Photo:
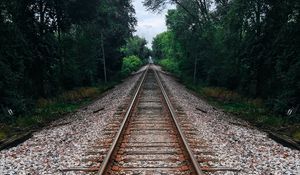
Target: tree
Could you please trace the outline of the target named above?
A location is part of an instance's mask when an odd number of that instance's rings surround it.
[[[30,0],[32,1],[22,0],[18,1],[14,0],[2,0],[0,3],[0,41],[1,45],[0,52],[0,91],[0,102],[2,110],[0,120],[4,119],[4,115],[9,107],[15,112],[16,116],[30,112],[38,98],[49,98],[54,96],[67,90],[82,86],[92,86],[105,81],[121,71],[121,67],[123,54],[120,49],[132,35],[136,21],[134,17],[134,10],[129,0],[120,1],[98,0]],[[103,65],[104,55],[109,55],[106,59],[106,66]],[[107,79],[103,72],[107,72]]]
[[[140,58],[139,58],[136,56],[132,55],[132,56],[125,57],[123,58],[122,69],[121,73],[125,76],[127,76],[131,73],[138,70],[142,65],[143,63]]]
[[[141,38],[138,36],[134,36],[130,38],[127,41],[126,45],[123,48],[122,46],[122,51],[125,55],[126,56],[130,56],[134,55],[147,62],[150,55],[150,50],[147,46],[147,42],[145,38]]]
[[[299,17],[299,2],[290,0],[286,1],[254,0],[235,0],[231,1],[225,0],[214,0],[215,10],[209,9],[211,1],[197,0],[146,0],[145,5],[151,10],[159,10],[169,3],[177,4],[176,9],[169,11],[166,20],[168,28],[168,33],[173,35],[171,40],[166,40],[166,33],[159,34],[154,40],[153,45],[153,53],[157,58],[161,59],[172,55],[173,59],[168,59],[168,65],[172,65],[171,61],[180,65],[177,68],[181,75],[185,79],[194,80],[194,82],[210,86],[219,86],[228,88],[237,91],[246,96],[254,98],[261,98],[265,100],[265,104],[269,106],[273,111],[283,114],[290,108],[299,108],[299,71]],[[180,52],[182,56],[175,56]]]

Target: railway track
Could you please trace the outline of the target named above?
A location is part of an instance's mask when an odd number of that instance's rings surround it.
[[[71,168],[63,170],[62,172],[76,171],[79,172],[88,172],[99,175],[106,174],[120,175],[121,174],[144,174],[148,175],[157,174],[172,174],[176,175],[195,174],[205,174],[206,172],[225,171],[231,171],[236,172],[236,169],[221,167],[214,167],[210,166],[210,162],[218,161],[203,140],[195,137],[197,130],[190,122],[186,120],[186,116],[179,106],[173,106],[168,96],[156,70],[150,65],[144,72],[135,92],[132,99],[129,102],[128,108],[120,107],[113,120],[104,130],[106,137],[90,147],[92,151],[88,152],[83,161],[88,162],[88,167]]]
[[[146,72],[132,102],[131,106],[119,131],[116,139],[107,157],[103,163],[98,174],[201,174],[201,170],[193,157],[184,137],[172,113],[173,112],[168,105],[167,97],[160,82],[156,73],[153,69],[146,70]]]

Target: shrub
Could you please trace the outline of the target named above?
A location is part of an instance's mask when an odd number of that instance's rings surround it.
[[[138,70],[142,65],[143,64],[141,60],[141,59],[136,56],[133,55],[133,56],[124,57],[123,60],[122,66],[122,70],[121,71],[123,76],[127,76],[131,73]]]
[[[170,72],[174,73],[178,75],[180,75],[179,66],[177,62],[176,63],[174,59],[166,58],[167,59],[163,59],[159,61],[159,65],[162,66],[163,69]]]

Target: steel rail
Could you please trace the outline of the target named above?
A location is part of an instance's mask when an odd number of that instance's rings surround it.
[[[140,82],[128,109],[125,115],[124,119],[110,148],[105,158],[102,163],[98,172],[97,175],[102,175],[107,171],[108,165],[112,160],[113,159],[113,155],[116,150],[118,143],[120,142],[121,136],[125,129],[130,117],[130,115],[135,104],[137,100],[137,96],[138,96],[145,79],[147,73],[150,66],[148,65],[143,75],[142,76],[141,82]],[[174,108],[171,103],[167,94],[162,84],[158,74],[156,70],[154,69],[153,69],[155,76],[166,103],[169,111],[172,117],[171,117],[173,121],[180,136],[181,141],[184,145],[186,153],[188,154],[188,158],[192,164],[192,166],[197,174],[199,175],[203,175],[204,174],[201,170],[200,166],[194,156],[189,146],[186,138],[176,118],[176,114]]]
[[[163,86],[159,76],[157,72],[157,70],[153,69],[157,81],[161,90],[168,107],[169,110],[171,114],[173,120],[180,135],[180,139],[181,139],[184,145],[189,157],[191,162],[193,166],[193,167],[198,175],[202,175],[204,174],[201,169],[199,164],[195,158],[192,152],[190,147],[189,146],[186,138],[179,124],[179,123],[176,118],[177,118],[173,105],[172,105],[170,100]]]
[[[111,160],[112,158],[112,156],[121,138],[121,136],[123,132],[126,128],[125,126],[127,123],[129,119],[131,113],[140,91],[144,81],[149,68],[149,65],[147,65],[147,67],[142,76],[142,78],[134,95],[134,97],[133,97],[129,107],[128,108],[123,121],[111,146],[104,160],[103,161],[97,174],[99,175],[103,175],[105,173],[107,166]]]

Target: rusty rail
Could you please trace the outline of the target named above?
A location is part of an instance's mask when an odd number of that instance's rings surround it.
[[[74,171],[91,172],[98,174],[98,175],[140,171],[144,171],[151,175],[154,172],[162,172],[166,175],[173,171],[188,174],[195,174],[202,175],[206,172],[226,171],[239,172],[240,169],[225,167],[216,167],[206,164],[210,161],[217,162],[219,160],[209,148],[210,146],[195,137],[198,131],[192,123],[185,118],[187,117],[181,106],[172,101],[169,97],[162,83],[158,70],[149,64],[143,72],[131,99],[128,99],[128,107],[123,106],[118,109],[112,122],[105,127],[103,131],[105,137],[100,140],[96,144],[91,146],[92,151],[87,152],[87,157],[82,161],[91,162],[87,167],[73,167],[60,170],[62,172]]]
[[[189,156],[191,163],[192,163],[195,170],[198,175],[202,175],[203,173],[198,162],[195,158],[190,147],[189,146],[187,140],[184,135],[182,130],[176,118],[176,113],[164,88],[158,74],[156,70],[154,70],[155,76],[158,83],[163,94],[165,100],[167,104],[169,110],[171,114],[173,120],[180,135],[180,139],[181,139]]]
[[[132,109],[133,108],[135,103],[136,103],[137,97],[141,89],[142,85],[144,81],[149,68],[149,64],[142,76],[142,78],[133,97],[131,102],[128,108],[123,121],[119,130],[118,131],[118,132],[105,158],[102,163],[100,168],[98,172],[98,175],[103,175],[110,161],[112,161],[112,156],[117,146],[117,143],[120,141],[122,132],[126,129],[126,124],[129,119]]]
[[[114,155],[115,155],[117,151],[118,145],[121,141],[123,132],[125,131],[132,113],[132,111],[138,99],[138,96],[141,90],[141,88],[144,82],[150,66],[148,64],[148,66],[144,73],[136,91],[128,108],[124,117],[124,119],[108,152],[100,167],[100,168],[97,174],[102,175],[106,173],[110,163],[114,160]],[[176,114],[174,108],[171,103],[169,98],[164,88],[156,71],[156,70],[153,69],[155,76],[155,78],[161,91],[163,95],[163,98],[167,105],[167,107],[171,115],[171,117],[174,123],[179,134],[179,139],[184,147],[183,149],[186,153],[188,160],[190,163],[196,174],[200,175],[204,174],[202,172],[199,164],[193,155],[193,154],[190,148],[182,130],[176,118]]]

